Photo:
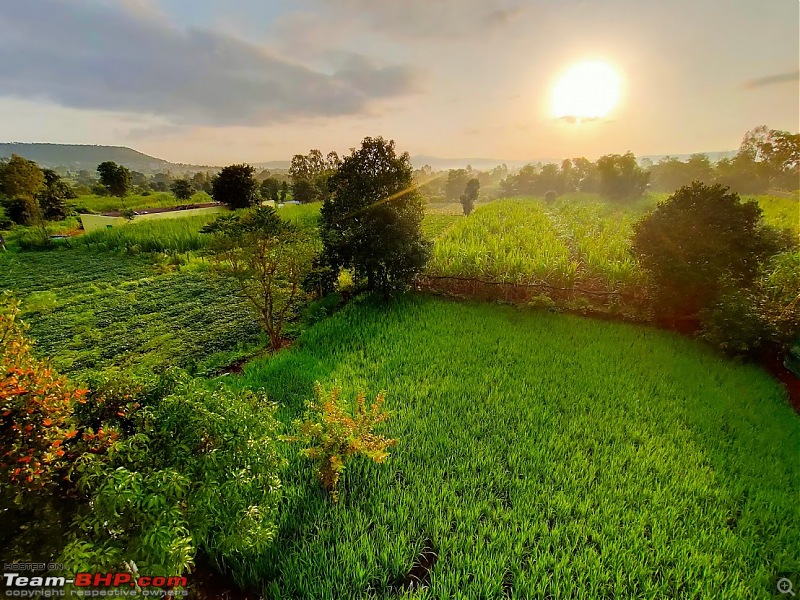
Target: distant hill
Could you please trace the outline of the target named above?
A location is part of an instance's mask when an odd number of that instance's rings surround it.
[[[131,170],[149,174],[169,171],[173,173],[180,173],[190,171],[213,170],[218,167],[174,163],[147,155],[127,147],[114,146],[61,144],[35,143],[0,143],[0,157],[7,157],[14,153],[33,161],[41,166],[51,168],[62,166],[74,171],[85,170],[94,172],[99,164],[105,161],[112,161],[125,166]]]

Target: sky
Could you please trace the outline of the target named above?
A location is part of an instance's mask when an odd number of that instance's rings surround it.
[[[286,159],[314,148],[345,153],[367,136],[391,137],[401,151],[441,157],[488,157],[512,160],[543,160],[631,151],[639,155],[731,150],[737,148],[746,130],[759,125],[796,132],[800,129],[800,2],[793,0],[341,0],[0,0],[0,141],[123,145],[175,162],[213,165]],[[602,61],[614,68],[621,80],[620,101],[605,118],[579,124],[552,118],[551,97],[557,81],[571,66],[584,61]]]

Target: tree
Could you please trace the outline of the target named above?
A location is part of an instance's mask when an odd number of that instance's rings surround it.
[[[306,179],[300,179],[293,182],[291,187],[292,191],[293,200],[305,204],[315,201],[317,196],[317,190],[312,182]]]
[[[213,235],[211,248],[216,266],[221,270],[229,272],[237,281],[242,292],[256,309],[260,323],[269,336],[273,350],[279,350],[283,344],[282,332],[287,321],[295,317],[305,297],[301,284],[309,271],[315,254],[312,244],[304,232],[280,218],[274,208],[267,206],[259,206],[243,216],[222,216],[202,230]]]
[[[285,203],[288,195],[289,187],[287,181],[283,181],[281,184],[280,195],[279,201],[282,203]]]
[[[462,205],[465,216],[469,216],[473,209],[478,197],[480,186],[480,181],[476,178],[472,178],[467,183],[465,187],[464,192],[460,197],[460,201]]]
[[[130,191],[132,179],[130,171],[126,167],[119,165],[112,161],[106,161],[97,166],[97,171],[100,178],[100,182],[107,190],[110,196],[119,197],[124,207],[124,198]]]
[[[45,185],[45,178],[43,173],[36,163],[13,153],[11,158],[0,164],[0,190],[7,198],[3,204],[9,218],[20,224],[38,224],[43,218],[36,197]]]
[[[68,210],[67,211],[66,200],[76,198],[76,195],[69,184],[63,181],[59,175],[54,171],[49,169],[44,169],[43,172],[45,180],[45,185],[41,190],[37,196],[37,200],[41,209],[44,219],[49,220],[60,220],[66,218]]]
[[[279,200],[279,195],[280,183],[275,177],[268,177],[263,180],[260,186],[261,197],[266,200],[273,200],[276,204]]]
[[[421,224],[424,214],[423,200],[413,185],[413,171],[408,153],[396,154],[394,141],[367,137],[363,141],[360,149],[353,149],[328,181],[332,196],[322,205],[320,229],[324,247],[324,259],[336,272],[343,267],[353,267],[358,278],[366,279],[368,290],[381,291],[386,299],[392,291],[404,288],[413,276],[423,268],[429,253],[429,244],[422,235]]]
[[[649,173],[645,171],[637,164],[635,156],[631,151],[623,155],[613,154],[606,155],[597,160],[597,165],[600,181],[600,192],[609,198],[616,200],[629,200],[638,198],[643,194],[649,181]]]
[[[175,197],[180,200],[187,200],[191,198],[195,190],[190,180],[185,178],[181,178],[173,181],[170,188]]]
[[[657,307],[661,311],[677,318],[694,318],[719,296],[721,290],[727,286],[748,287],[758,272],[760,263],[780,250],[785,244],[776,233],[761,222],[761,210],[755,201],[742,202],[737,194],[718,184],[710,186],[697,182],[680,189],[634,226],[632,249],[642,266],[651,276],[655,287]]]
[[[224,167],[213,179],[211,195],[215,201],[226,204],[232,208],[244,208],[255,205],[258,201],[258,185],[254,177],[255,168],[246,164],[238,164]]]
[[[336,152],[330,152],[325,158],[318,149],[312,149],[308,155],[295,155],[292,160],[289,172],[292,183],[292,189],[293,199],[302,203],[307,203],[317,201],[324,201],[329,195],[327,182],[329,178],[336,170],[341,162]]]
[[[445,185],[445,197],[447,201],[452,202],[458,201],[461,195],[464,191],[468,181],[469,177],[465,169],[451,169],[448,173],[447,181]]]

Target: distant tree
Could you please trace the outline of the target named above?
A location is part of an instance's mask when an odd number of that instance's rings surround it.
[[[333,151],[324,157],[318,149],[312,149],[307,156],[299,154],[293,157],[289,171],[293,197],[298,202],[305,203],[325,200],[329,194],[327,182],[330,177],[338,167],[340,160],[337,154]]]
[[[260,189],[261,197],[266,200],[271,200],[277,203],[279,199],[280,182],[274,177],[268,177],[261,182]]]
[[[282,203],[285,203],[288,195],[289,188],[288,183],[287,181],[283,181],[281,184],[279,201]]]
[[[645,190],[649,181],[649,174],[637,164],[635,156],[631,151],[623,155],[613,154],[606,155],[597,160],[597,166],[600,182],[600,192],[608,198],[616,200],[629,200],[641,197]]]
[[[147,176],[141,172],[135,171],[131,171],[131,182],[134,187],[139,187],[144,186],[148,184]]]
[[[459,200],[461,195],[464,191],[470,176],[465,169],[451,169],[448,173],[447,180],[445,186],[445,197],[448,202],[455,202]]]
[[[97,170],[100,179],[100,183],[105,187],[109,195],[120,198],[124,208],[124,198],[129,194],[131,187],[131,173],[127,168],[112,161],[106,161],[97,166]]]
[[[185,178],[181,178],[173,181],[170,188],[175,197],[180,200],[187,200],[191,198],[195,191],[191,181]]]
[[[429,244],[422,234],[421,225],[424,214],[423,200],[413,185],[413,171],[408,153],[397,156],[394,143],[381,137],[373,138],[367,137],[363,141],[360,149],[353,149],[330,179],[329,184],[332,195],[323,205],[321,212],[321,235],[324,247],[324,261],[336,271],[344,267],[352,267],[358,279],[366,279],[368,289],[381,292],[386,299],[392,291],[404,288],[413,276],[423,268],[429,254]]]
[[[283,343],[282,335],[285,324],[296,316],[305,296],[302,283],[309,271],[315,254],[313,245],[304,232],[299,230],[292,224],[281,219],[273,208],[268,206],[259,206],[242,216],[225,215],[204,228],[204,232],[214,234],[211,246],[216,267],[231,274],[239,284],[241,290],[255,308],[261,324],[269,336],[273,350],[279,350]]]
[[[55,171],[48,169],[44,169],[45,186],[40,191],[37,196],[37,200],[42,211],[42,214],[45,220],[61,220],[65,218],[68,212],[66,200],[76,198],[76,195],[71,186],[61,179],[61,178]]]
[[[0,163],[0,191],[6,198],[3,203],[8,218],[19,224],[36,224],[43,219],[36,197],[45,184],[44,174],[37,164],[16,154],[12,154],[11,158]]]
[[[719,296],[721,289],[727,286],[748,287],[757,273],[760,263],[780,250],[787,244],[761,221],[761,210],[755,201],[742,202],[737,194],[718,184],[709,185],[696,182],[680,189],[635,225],[631,247],[643,268],[651,274],[655,287],[657,306],[661,312],[676,317],[695,317]]]
[[[312,182],[304,179],[301,179],[293,182],[291,187],[293,200],[304,204],[315,201],[317,197],[317,190]]]
[[[246,164],[239,164],[224,167],[214,178],[212,182],[212,196],[215,201],[226,204],[233,208],[244,208],[255,205],[258,201],[258,185],[253,176],[255,171],[254,167]]]
[[[476,178],[472,178],[467,183],[465,187],[464,192],[460,197],[460,201],[462,205],[465,216],[469,216],[473,209],[476,202],[477,202],[480,186],[480,181]]]

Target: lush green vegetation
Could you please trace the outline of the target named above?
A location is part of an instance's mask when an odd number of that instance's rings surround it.
[[[201,370],[220,365],[214,354],[222,351],[226,360],[231,359],[230,351],[240,349],[242,354],[251,353],[261,340],[260,330],[247,303],[239,297],[233,282],[209,275],[205,262],[197,260],[188,265],[171,264],[167,261],[157,262],[149,256],[131,257],[74,250],[30,253],[0,253],[0,288],[14,291],[23,302],[23,318],[30,323],[37,354],[52,357],[55,366],[65,373],[112,366],[130,367],[159,371],[173,364]]]
[[[161,208],[172,207],[181,205],[213,202],[212,198],[204,192],[197,192],[188,200],[179,200],[173,194],[166,192],[155,192],[147,195],[135,194],[125,197],[124,206],[129,209],[138,210],[150,208]],[[83,209],[97,213],[102,213],[123,209],[119,198],[109,196],[85,195],[70,201],[79,209]]]
[[[344,398],[386,389],[386,407],[393,415],[380,432],[400,440],[387,464],[356,463],[343,474],[338,505],[331,504],[322,490],[314,492],[314,470],[293,450],[289,451],[277,544],[252,567],[263,576],[269,597],[386,597],[409,570],[428,539],[439,555],[424,597],[500,597],[507,581],[518,598],[569,597],[579,588],[587,597],[741,598],[768,595],[775,573],[799,568],[800,526],[796,518],[794,483],[800,476],[800,425],[779,386],[758,368],[730,363],[692,341],[652,329],[494,306],[458,304],[411,298],[388,307],[367,301],[356,304],[305,333],[295,349],[249,364],[240,378],[227,379],[232,387],[263,390],[280,403],[283,422],[300,415],[317,379],[325,386],[341,385]]]
[[[540,201],[532,199],[499,201],[475,210],[472,216],[461,221],[436,242],[427,273],[438,276],[472,277],[490,281],[524,284],[544,283],[564,287],[579,285],[611,290],[617,290],[636,281],[637,273],[635,261],[628,251],[631,220],[626,217],[619,219],[604,216],[602,205],[565,199],[550,208]]]

